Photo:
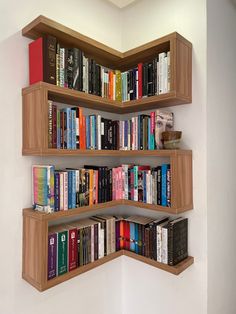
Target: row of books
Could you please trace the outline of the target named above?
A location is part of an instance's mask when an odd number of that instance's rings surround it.
[[[140,216],[131,216],[125,219],[121,216],[102,215],[99,215],[66,224],[55,226],[49,228],[48,243],[48,280],[58,276],[62,275],[79,267],[93,262],[117,251],[124,249],[168,265],[174,266],[180,262],[188,256],[188,219],[182,217],[171,219],[167,217],[160,217],[156,219]]]
[[[40,211],[51,212],[64,210],[107,202],[113,200],[118,200],[123,199],[170,207],[171,205],[171,170],[169,164],[163,164],[154,168],[147,166],[130,165],[124,164],[118,167],[112,168],[89,165],[85,165],[83,168],[77,169],[70,168],[61,170],[55,170],[55,167],[51,165],[34,165],[32,168],[32,175],[33,205],[35,209]]]
[[[60,109],[58,105],[49,100],[48,103],[48,142],[49,148],[66,149],[75,149],[106,150],[151,150],[163,148],[162,137],[162,132],[169,130],[173,130],[174,124],[174,117],[172,112],[157,110],[150,113],[151,115],[143,114],[130,118],[132,119],[119,121],[104,118],[99,114],[83,115],[83,110],[79,107],[68,107]]]
[[[97,63],[94,59],[88,58],[84,52],[77,48],[67,48],[60,44],[54,36],[47,35],[29,43],[30,85],[38,81],[43,81],[63,87],[65,87],[119,101],[127,101],[169,92],[170,90],[170,52],[163,52],[158,54],[155,59],[147,63],[140,63],[134,68],[124,72],[107,68]]]

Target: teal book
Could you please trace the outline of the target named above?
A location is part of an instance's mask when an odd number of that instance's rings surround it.
[[[57,269],[58,275],[61,275],[67,272],[68,270],[68,230],[63,230],[65,229],[58,231],[57,236],[58,234],[58,251],[57,262],[58,260],[57,267],[58,265]]]

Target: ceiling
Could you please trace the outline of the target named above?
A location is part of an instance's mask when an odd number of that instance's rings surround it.
[[[136,1],[138,0],[106,0],[112,3],[118,7],[121,8],[123,8],[129,5],[130,4],[135,2]]]

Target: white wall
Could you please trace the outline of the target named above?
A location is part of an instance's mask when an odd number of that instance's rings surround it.
[[[235,137],[235,128],[236,106],[235,96],[236,78],[236,43],[235,39],[236,23],[236,2],[228,0],[208,0],[207,13],[207,35],[208,39],[207,50],[207,92],[207,169],[208,209],[208,314],[232,314],[236,313],[236,302],[235,297],[236,275],[235,267],[236,253],[235,245],[236,241],[235,230],[236,213],[235,202],[236,189],[235,178],[236,174],[235,157],[236,152]]]
[[[22,208],[31,206],[31,164],[45,161],[43,159],[21,156],[22,138],[21,134],[22,124],[22,115],[21,88],[28,85],[28,44],[29,40],[21,36],[21,29],[38,15],[42,14],[73,28],[84,34],[110,45],[117,49],[121,49],[121,32],[119,28],[120,14],[119,10],[107,4],[101,0],[72,0],[68,1],[54,0],[26,1],[28,0],[15,1],[11,0],[7,1],[1,0],[0,5],[1,18],[0,23],[0,71],[1,75],[0,88],[1,101],[0,130],[1,137],[0,156],[1,161],[0,168],[0,226],[1,234],[0,267],[0,314],[29,314],[36,313],[52,314],[79,313],[90,314],[94,313],[101,314],[111,314],[111,307],[114,314],[121,314],[121,259],[109,263],[43,293],[40,293],[27,283],[21,279],[22,255]]]
[[[123,12],[123,25],[122,48],[126,50],[155,39],[172,32],[177,31],[192,42],[193,46],[193,104],[173,107],[176,119],[176,128],[183,131],[183,139],[185,146],[193,150],[194,167],[193,171],[194,187],[194,210],[185,215],[189,218],[189,253],[195,257],[195,262],[193,266],[177,277],[136,261],[124,257],[123,268],[123,314],[141,314],[146,313],[165,314],[176,313],[206,314],[207,300],[206,294],[207,290],[206,235],[206,222],[207,218],[206,203],[206,1],[202,0],[144,0],[127,7]]]

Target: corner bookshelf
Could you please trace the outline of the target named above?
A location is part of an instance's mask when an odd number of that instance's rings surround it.
[[[64,103],[71,105],[120,114],[124,114],[191,103],[192,99],[192,46],[190,42],[175,32],[123,53],[98,42],[44,16],[39,16],[22,30],[22,35],[32,39],[36,39],[46,34],[54,35],[63,45],[76,47],[85,52],[87,56],[93,58],[99,63],[110,68],[125,71],[135,66],[140,62],[150,62],[158,53],[168,50],[170,51],[171,76],[170,81],[170,92],[140,99],[124,102],[112,100],[43,82],[39,82],[28,87],[22,88],[23,116],[23,140],[22,155],[27,156],[46,156],[65,157],[74,156],[83,157],[87,156],[96,157],[102,156],[113,157],[165,157],[169,158],[171,167],[171,207],[166,207],[127,200],[119,200],[57,212],[50,214],[37,212],[29,208],[23,210],[23,268],[22,277],[41,292],[60,283],[123,255],[130,257],[171,273],[177,275],[190,266],[194,260],[191,256],[175,266],[169,266],[125,250],[118,251],[92,263],[88,264],[51,280],[47,280],[47,247],[49,223],[57,221],[62,218],[78,218],[80,214],[113,207],[118,205],[133,206],[154,211],[172,214],[178,214],[193,209],[192,182],[192,152],[188,150],[142,150],[132,151],[110,150],[73,150],[48,148],[48,100]]]

